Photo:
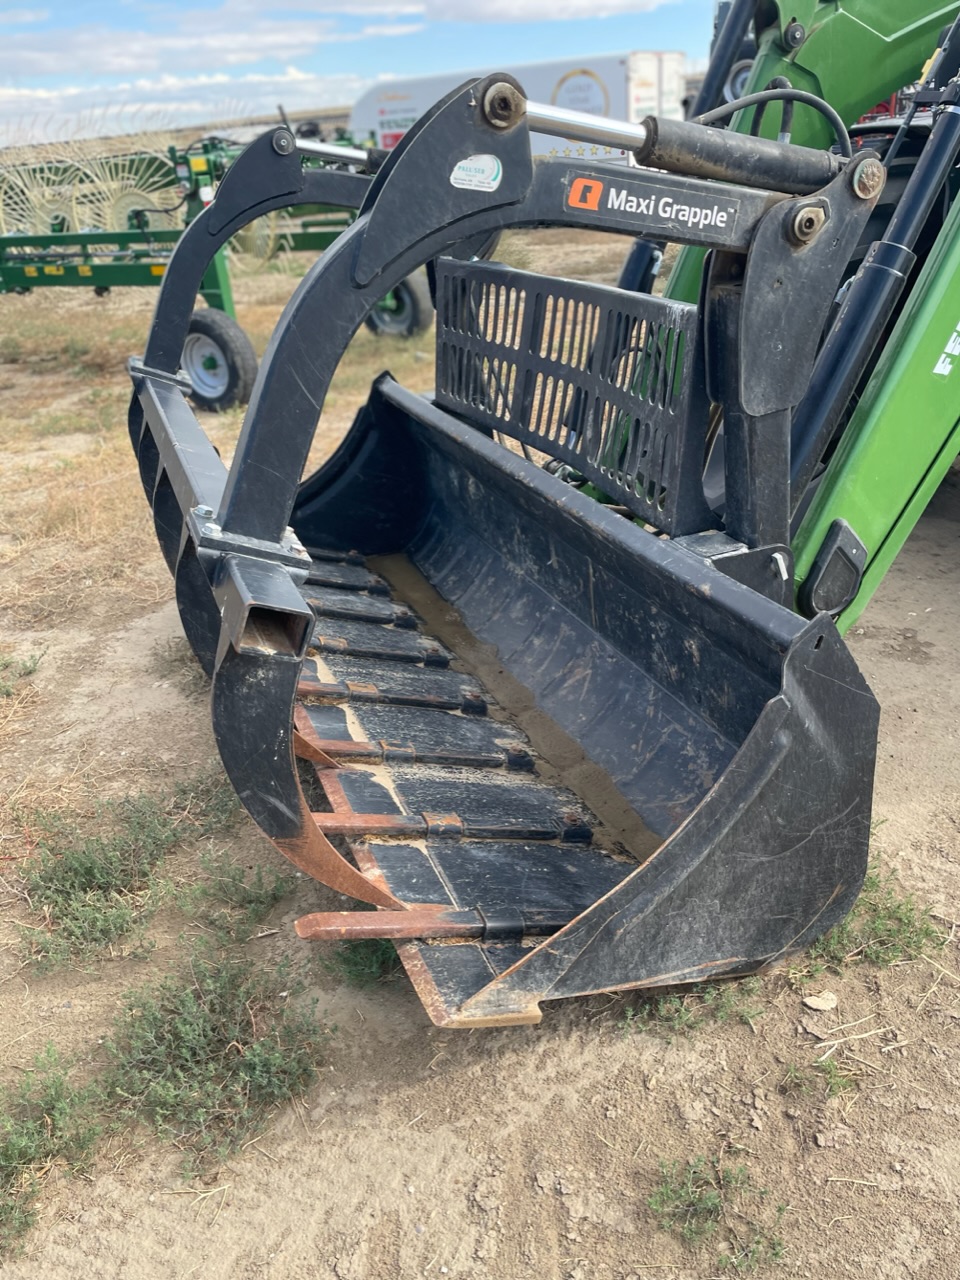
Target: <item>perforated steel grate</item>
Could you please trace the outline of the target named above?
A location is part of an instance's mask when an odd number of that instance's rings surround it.
[[[704,529],[706,510],[701,483],[707,410],[697,307],[620,290],[555,279],[485,263],[465,263],[442,259],[438,263],[437,318],[437,404],[470,421],[503,434],[568,463],[615,501],[669,535]]]

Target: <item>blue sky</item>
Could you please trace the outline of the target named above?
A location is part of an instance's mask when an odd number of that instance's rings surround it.
[[[118,128],[206,121],[212,118],[273,110],[278,101],[291,109],[349,103],[374,81],[390,76],[496,68],[524,62],[644,48],[682,50],[695,62],[707,55],[714,0],[280,0],[272,5],[259,0],[33,0],[13,6],[0,0],[0,134],[9,138],[99,131],[103,116],[113,117]]]

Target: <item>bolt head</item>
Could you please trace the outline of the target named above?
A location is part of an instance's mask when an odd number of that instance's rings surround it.
[[[860,161],[855,167],[852,177],[852,189],[859,198],[866,200],[870,199],[882,192],[886,179],[886,171],[882,163],[876,158],[870,157]]]
[[[796,210],[788,229],[790,239],[796,244],[802,246],[810,244],[819,234],[826,222],[827,218],[824,209],[818,205],[806,205]]]
[[[482,109],[485,118],[490,125],[498,129],[509,129],[521,119],[526,109],[525,100],[514,85],[504,81],[495,83],[488,88],[483,97]]]
[[[275,152],[281,155],[288,155],[295,149],[295,139],[288,129],[278,129],[274,134],[272,140],[272,145]]]
[[[214,513],[212,507],[200,505],[195,508],[195,513],[198,518],[205,519],[212,517]]]
[[[795,50],[801,47],[806,38],[806,31],[802,24],[794,21],[789,24],[784,31],[784,42],[789,50]]]

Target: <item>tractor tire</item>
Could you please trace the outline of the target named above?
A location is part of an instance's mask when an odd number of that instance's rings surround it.
[[[257,357],[247,335],[232,317],[217,309],[206,308],[193,311],[181,359],[181,369],[192,385],[191,398],[200,409],[218,413],[248,401],[257,375]]]
[[[427,330],[433,319],[433,305],[426,273],[422,270],[417,270],[400,283],[392,292],[394,305],[379,304],[367,318],[365,324],[377,336],[413,337]]]

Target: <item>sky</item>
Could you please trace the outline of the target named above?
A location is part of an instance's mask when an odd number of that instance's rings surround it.
[[[290,110],[350,103],[379,78],[464,70],[493,70],[525,62],[640,49],[681,50],[697,63],[707,55],[715,0],[274,0],[37,0],[14,6],[0,1],[0,139],[7,141],[171,126],[273,111],[279,101]]]

